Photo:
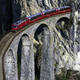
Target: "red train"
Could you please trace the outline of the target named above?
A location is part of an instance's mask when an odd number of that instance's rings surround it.
[[[64,7],[52,9],[43,11],[43,12],[35,14],[31,16],[29,16],[24,19],[22,19],[12,24],[11,29],[11,30],[15,31],[20,29],[25,26],[31,23],[33,23],[39,20],[52,16],[64,13],[71,12],[71,10],[70,6],[64,6]]]

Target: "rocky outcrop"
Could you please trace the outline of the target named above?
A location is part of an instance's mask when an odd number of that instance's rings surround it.
[[[31,15],[37,13],[38,13],[46,9],[48,9],[58,7],[58,1],[54,0],[13,0],[12,2],[13,16],[13,21],[14,21],[18,18],[22,18],[22,17]]]
[[[62,6],[64,6],[63,3],[64,5],[64,0],[11,0],[5,1],[7,0],[1,0],[0,3],[0,11],[1,11],[0,15],[1,19],[0,17],[0,22],[1,28],[0,29],[0,33],[3,34],[8,30],[9,30],[12,23],[15,22],[20,19],[33,14],[41,12],[47,9],[54,8]],[[0,36],[2,36],[1,34]]]
[[[75,70],[80,71],[80,54],[79,56],[80,52],[80,44],[79,39],[80,41],[80,34],[79,36],[80,31],[79,24],[76,30],[77,33],[76,34],[78,36],[73,36],[75,35],[75,32],[72,26],[68,28],[68,26],[66,23],[67,28],[63,29],[65,28],[61,29],[63,28],[59,29],[55,28],[53,30],[53,40],[54,38],[53,42],[54,40],[53,48],[54,46],[53,53],[53,60],[54,64],[53,62],[54,65],[53,66],[55,66],[55,72],[56,74],[60,74],[62,72],[62,68],[65,68],[67,70],[72,69],[70,70]],[[12,21],[14,22],[26,16],[27,16],[37,13],[42,12],[44,10],[57,7],[60,6],[64,6],[64,5],[63,1],[59,2],[55,0],[12,0],[11,3],[12,6],[11,7]],[[37,56],[40,57],[41,57],[41,54],[38,52],[41,50],[43,42],[41,42],[40,40],[35,42],[40,43],[38,44],[34,44],[39,46],[39,49],[35,47],[33,48],[36,48],[35,53],[39,53],[40,56]],[[46,69],[47,72],[47,68],[44,67],[46,63],[46,61],[44,61],[42,65],[44,66],[40,68],[42,68],[42,73],[45,72]],[[37,67],[40,67],[41,66],[40,61],[41,63],[40,58],[38,60]],[[74,49],[77,48],[77,55],[73,52],[75,52]],[[45,51],[46,53],[46,50],[48,50],[48,48],[46,46],[46,45],[43,46],[46,48],[47,48]],[[44,55],[42,56],[47,55],[50,53],[45,54],[47,53],[43,54]],[[51,74],[51,70],[49,70],[50,76]],[[48,56],[46,57],[49,58],[50,61],[50,56]],[[52,65],[51,65],[52,63],[49,64],[52,68]],[[39,38],[42,36],[40,34]],[[40,79],[42,79],[44,75],[42,75],[42,78]],[[24,62],[24,57],[23,60],[22,62]],[[44,59],[46,59],[47,60],[45,56]],[[47,74],[45,73],[45,75],[49,75]],[[48,66],[48,63],[47,64],[46,66]],[[47,40],[46,38],[45,42]],[[73,46],[76,45],[76,47]],[[46,43],[48,46],[47,42]],[[23,67],[25,66],[24,64]],[[25,60],[27,60],[26,58]],[[24,76],[26,76],[25,74]],[[75,43],[77,44],[74,44]],[[12,70],[12,67],[11,68]],[[24,71],[25,73],[25,70]]]

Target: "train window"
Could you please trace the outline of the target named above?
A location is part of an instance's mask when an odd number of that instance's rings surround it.
[[[50,9],[52,10],[48,10],[44,12],[44,15],[49,14],[53,12],[56,12],[56,9]]]
[[[19,20],[13,24],[17,25],[21,24],[23,22],[27,21],[29,19],[23,19]]]
[[[63,6],[65,7],[61,7],[60,10],[70,9],[69,8],[71,7],[69,6]]]
[[[41,16],[41,13],[37,13],[37,14],[27,17],[31,20],[35,19]]]

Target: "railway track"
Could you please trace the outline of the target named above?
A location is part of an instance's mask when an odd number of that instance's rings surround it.
[[[3,50],[4,47],[5,49],[6,45],[7,43],[8,45],[10,38],[15,34],[11,32],[9,32],[0,42],[0,56]]]

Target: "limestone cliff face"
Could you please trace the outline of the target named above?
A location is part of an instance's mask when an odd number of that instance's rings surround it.
[[[12,0],[12,7],[13,13],[12,11],[13,15],[13,21],[15,21],[25,16],[28,16],[33,14],[38,13],[44,10],[52,8],[58,7],[58,1],[56,0]]]
[[[74,33],[72,27],[69,26],[69,29],[66,29],[62,30],[64,29],[60,30],[56,30],[58,29],[53,30],[54,46],[53,44],[54,48],[53,53],[53,57],[55,68],[56,75],[57,74],[61,73],[61,68],[72,69],[74,69],[80,71],[80,64],[78,64],[80,63],[79,59],[80,61],[79,53],[80,55],[80,34],[79,36],[80,32],[80,28],[78,26],[77,32],[76,43],[78,46],[77,45],[78,55],[75,56],[77,57],[73,56],[74,54],[73,47]],[[11,0],[11,8],[8,10],[11,10],[11,16],[12,22],[14,22],[26,16],[29,16],[33,14],[41,12],[47,9],[55,8],[66,5],[62,2],[64,1],[62,0],[61,1],[60,3],[59,0]],[[41,49],[42,45],[40,43],[39,47],[41,47],[37,50],[36,48],[35,51],[37,53],[36,51],[38,51],[38,53]],[[40,57],[39,55],[38,63],[39,62],[37,66],[40,66],[40,60],[41,54],[39,53]],[[5,14],[7,12],[6,10]],[[67,23],[66,26],[68,26]],[[79,63],[78,63],[77,61],[79,61]],[[75,63],[74,61],[75,59]],[[40,39],[40,36],[39,37]]]
[[[0,20],[0,24],[1,26],[0,31],[1,35],[0,35],[1,37],[3,33],[4,34],[7,30],[9,30],[12,23],[15,22],[20,19],[25,17],[26,16],[32,15],[33,14],[38,13],[47,9],[54,8],[60,6],[58,7],[63,6],[64,0],[7,0],[9,1],[4,0],[0,0],[0,12],[1,10],[0,17],[1,17]]]

